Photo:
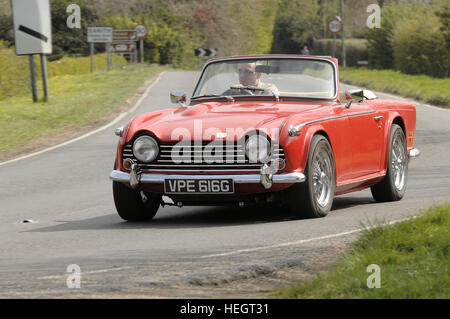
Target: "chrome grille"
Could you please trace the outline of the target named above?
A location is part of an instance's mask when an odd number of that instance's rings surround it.
[[[136,162],[142,171],[197,171],[201,170],[218,171],[247,171],[259,172],[263,163],[250,163],[246,157],[243,143],[225,144],[214,144],[210,142],[203,142],[201,143],[191,143],[187,144],[175,143],[164,143],[158,146],[160,150],[156,160],[148,164],[137,161],[132,152],[132,144],[126,144],[122,150],[123,159],[129,158]],[[280,158],[284,159],[284,149],[278,144],[273,144],[271,152],[273,158]]]

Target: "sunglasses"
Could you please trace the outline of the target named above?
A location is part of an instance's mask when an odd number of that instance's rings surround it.
[[[250,74],[254,74],[256,72],[244,69],[240,69],[237,71],[241,74],[250,75]]]

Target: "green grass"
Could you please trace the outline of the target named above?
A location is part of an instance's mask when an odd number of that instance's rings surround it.
[[[398,71],[390,70],[380,70],[358,69],[349,67],[347,68],[340,68],[340,81],[369,89],[391,93],[400,95],[436,105],[446,107],[450,107],[450,78],[440,79],[424,75],[410,75],[404,74]]]
[[[3,47],[0,40],[0,100],[15,97],[31,90],[29,56],[17,56],[13,48],[9,48]],[[57,61],[47,62],[48,74],[49,77],[64,75],[77,75],[90,73],[90,56],[86,57],[65,57]],[[107,66],[106,57],[106,53],[94,55],[94,66],[97,71],[105,70]],[[126,65],[127,61],[118,55],[113,54],[112,58],[114,67],[118,67]],[[35,70],[37,79],[41,79],[41,68],[39,55],[34,55]]]
[[[277,298],[428,298],[450,298],[449,250],[450,240],[450,202],[442,205],[432,207],[416,218],[388,226],[380,226],[365,229],[358,241],[354,243],[350,251],[333,265],[329,271],[318,275],[312,280],[300,283],[277,291]],[[367,284],[367,279],[372,273],[367,273],[367,267],[372,264],[376,264],[380,266],[381,287],[368,289]]]
[[[0,153],[17,147],[35,139],[60,133],[69,130],[75,130],[89,124],[95,123],[118,110],[125,101],[136,93],[137,88],[162,71],[169,68],[156,65],[129,65],[107,72],[98,72],[90,74],[55,76],[49,79],[49,91],[50,99],[48,103],[42,102],[32,103],[31,91],[26,92],[26,95],[7,99],[0,101]],[[42,100],[42,85],[38,82],[38,91]]]

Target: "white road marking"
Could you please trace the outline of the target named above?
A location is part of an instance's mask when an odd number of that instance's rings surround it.
[[[128,267],[119,267],[115,268],[103,269],[92,271],[83,272],[83,271],[80,273],[82,276],[88,274],[104,273],[106,272],[130,269],[134,267],[130,267],[126,266]],[[58,279],[67,277],[70,273],[68,273],[64,275],[53,275],[41,277],[37,278],[39,279]]]
[[[277,244],[268,246],[264,246],[252,248],[233,251],[228,252],[224,253],[201,256],[200,258],[220,257],[238,254],[268,249],[284,247],[302,244],[307,242],[316,241],[333,238],[347,235],[363,231],[367,229],[371,229],[379,226],[370,226],[372,227],[363,228],[350,231],[333,234],[328,235],[319,237],[312,238],[296,241]],[[413,216],[407,218],[396,220],[388,223],[382,225],[384,226],[389,225],[415,218],[418,216]]]
[[[135,111],[139,107],[143,100],[148,94],[151,89],[158,83],[163,74],[167,72],[161,72],[152,84],[148,87],[144,93],[136,103],[131,109],[127,111],[122,113],[109,123],[95,130],[85,134],[81,136],[65,142],[45,149],[40,151],[36,152],[14,159],[0,163],[0,166],[15,162],[24,159],[46,152],[50,151],[83,139],[88,137],[101,131],[115,124],[127,115]]]

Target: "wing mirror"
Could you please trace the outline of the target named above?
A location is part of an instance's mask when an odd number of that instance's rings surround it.
[[[186,93],[178,92],[170,92],[170,99],[172,103],[177,103],[181,106],[186,106]]]
[[[368,99],[374,99],[378,97],[372,92],[372,91],[360,89],[351,89],[345,91],[345,98],[347,102],[345,107],[349,108],[354,100],[355,100],[359,103],[363,103]]]

